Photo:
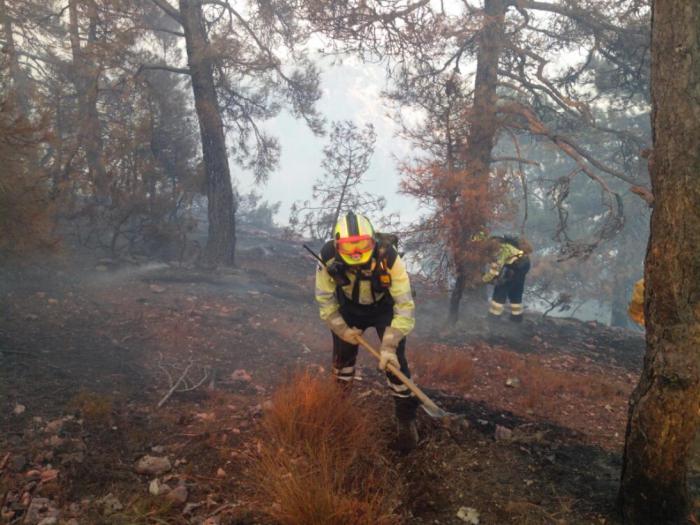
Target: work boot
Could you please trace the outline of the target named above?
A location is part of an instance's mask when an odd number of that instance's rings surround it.
[[[509,318],[510,320],[511,321],[517,323],[522,323],[523,319],[523,315],[513,315],[511,314]]]
[[[397,419],[397,430],[396,449],[400,452],[405,454],[415,449],[418,444],[419,438],[416,421],[415,419]]]

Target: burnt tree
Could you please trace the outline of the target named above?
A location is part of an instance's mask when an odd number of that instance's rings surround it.
[[[484,9],[484,23],[477,37],[478,47],[472,111],[467,144],[463,152],[463,164],[468,175],[484,186],[488,186],[492,153],[499,128],[497,121],[497,106],[498,68],[504,40],[506,3],[502,0],[485,0]],[[450,296],[448,323],[453,324],[458,320],[459,307],[468,279],[467,263],[465,259],[468,244],[471,238],[477,231],[460,231],[457,238],[458,249],[454,251],[455,265],[455,284]]]
[[[185,37],[192,86],[201,135],[203,157],[207,183],[209,233],[207,245],[207,254],[210,261],[232,266],[234,261],[235,239],[235,215],[236,207],[233,195],[223,124],[215,89],[212,60],[208,53],[207,35],[204,26],[201,0],[179,0],[180,15]]]
[[[208,197],[209,236],[207,246],[208,259],[211,263],[229,265],[234,263],[236,199],[232,187],[229,157],[241,167],[252,170],[258,183],[263,183],[279,162],[279,145],[275,138],[267,136],[260,126],[259,121],[274,117],[285,102],[294,116],[303,118],[314,133],[321,133],[323,123],[313,106],[320,96],[318,71],[295,47],[303,45],[309,35],[305,28],[296,22],[294,9],[285,2],[273,3],[259,1],[233,2],[229,0],[180,0],[177,9],[167,0],[150,0],[180,26],[176,30],[166,29],[170,34],[184,37],[187,51],[187,67],[173,67],[167,64],[142,64],[141,69],[160,69],[190,75],[200,129]],[[226,146],[226,135],[234,135],[235,151],[228,152]],[[275,52],[286,49],[294,57],[283,61]],[[156,25],[150,29],[159,32],[165,29]]]
[[[619,502],[626,522],[638,524],[686,523],[691,508],[687,484],[687,467],[690,449],[700,421],[700,265],[698,254],[700,238],[700,67],[700,4],[694,0],[654,1],[652,24],[652,119],[654,142],[650,168],[654,200],[650,236],[645,264],[647,348],[642,376],[631,397]]]
[[[72,77],[77,96],[80,118],[79,135],[79,142],[84,149],[89,171],[90,180],[94,185],[94,192],[98,202],[104,203],[109,196],[109,178],[105,165],[103,154],[102,127],[97,106],[101,68],[93,51],[98,38],[97,33],[98,16],[96,2],[92,0],[82,3],[77,0],[70,0],[68,5],[69,19],[69,34],[72,57]],[[84,4],[88,23],[86,40],[86,44],[82,45],[81,27],[80,23],[81,19],[79,7]]]

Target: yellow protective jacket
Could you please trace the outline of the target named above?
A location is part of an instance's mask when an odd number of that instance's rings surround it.
[[[412,294],[409,277],[402,259],[393,247],[385,247],[386,252],[379,258],[376,249],[369,263],[357,269],[344,264],[342,271],[350,282],[343,286],[338,286],[327,270],[336,261],[333,241],[329,241],[321,250],[321,258],[324,262],[324,266],[318,268],[315,281],[315,298],[319,306],[321,319],[325,321],[340,308],[337,293],[342,293],[347,300],[362,305],[370,305],[380,301],[388,293],[393,301],[393,316],[391,327],[397,329],[405,336],[411,332],[415,324],[415,305]],[[371,275],[378,271],[377,264],[385,267],[384,272],[391,277],[391,285],[384,291],[373,290]],[[353,300],[353,291],[359,275],[360,281],[355,300]]]
[[[635,283],[630,303],[628,309],[628,314],[632,320],[641,326],[645,326],[644,307],[644,279],[640,279]]]
[[[512,244],[502,241],[500,244],[498,253],[495,261],[490,264],[488,272],[483,275],[482,280],[485,283],[489,283],[499,277],[504,266],[513,264],[526,256],[525,252]]]

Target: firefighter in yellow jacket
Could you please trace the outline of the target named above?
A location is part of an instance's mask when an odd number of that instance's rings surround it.
[[[510,302],[511,313],[509,319],[514,322],[521,322],[523,318],[523,295],[526,275],[530,268],[530,262],[529,255],[532,251],[532,247],[526,239],[507,236],[501,237],[491,237],[490,240],[497,245],[495,259],[489,266],[489,271],[481,278],[484,283],[493,284],[494,288],[488,314],[490,318],[497,319],[502,315],[506,301]]]
[[[322,247],[321,258],[323,262],[316,274],[315,297],[320,309],[320,316],[331,330],[333,339],[333,372],[338,381],[349,386],[353,381],[358,347],[357,336],[373,326],[381,339],[379,368],[384,371],[390,362],[410,377],[405,351],[406,337],[414,327],[414,303],[408,274],[401,258],[392,244],[378,239],[371,223],[365,216],[350,212],[339,220],[334,229],[334,238]],[[397,448],[406,451],[417,446],[418,437],[415,420],[418,402],[411,392],[391,372],[386,372],[388,384],[395,401],[395,412],[398,424]]]
[[[644,307],[644,279],[640,279],[635,283],[628,310],[628,314],[632,320],[641,326],[645,326]]]

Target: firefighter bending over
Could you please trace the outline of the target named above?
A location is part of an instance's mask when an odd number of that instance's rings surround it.
[[[331,330],[333,339],[333,372],[337,380],[345,386],[351,386],[354,377],[358,345],[356,337],[371,327],[375,328],[381,340],[379,368],[385,371],[395,406],[395,413],[398,425],[397,448],[403,451],[411,450],[417,445],[418,437],[415,419],[418,401],[401,381],[385,369],[390,362],[410,378],[405,351],[406,337],[414,327],[414,305],[409,278],[402,259],[392,244],[378,238],[369,220],[364,216],[350,212],[340,219],[334,228],[334,239],[326,243],[321,250],[321,258],[325,265],[317,270],[315,296],[320,308],[320,316]]]
[[[489,318],[498,319],[502,315],[506,301],[510,302],[511,311],[510,320],[516,322],[521,322],[523,318],[523,306],[522,301],[526,274],[530,268],[530,262],[529,255],[532,251],[532,247],[527,240],[514,237],[505,236],[501,237],[491,237],[490,240],[496,242],[496,254],[495,261],[491,263],[489,270],[482,278],[484,283],[494,284],[492,299],[489,308]]]

